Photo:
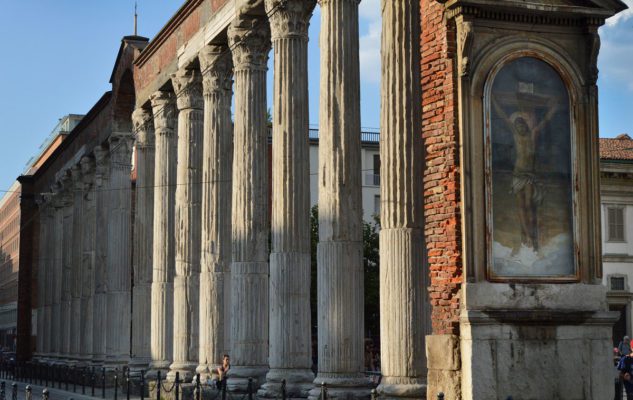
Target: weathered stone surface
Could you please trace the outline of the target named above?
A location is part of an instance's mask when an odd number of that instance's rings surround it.
[[[95,255],[97,222],[96,217],[95,166],[95,159],[85,155],[80,161],[83,184],[83,203],[81,233],[82,238],[80,288],[80,303],[81,313],[79,343],[80,341],[80,360],[85,363],[92,361],[93,353],[94,303]]]
[[[232,171],[233,157],[233,125],[231,119],[232,81],[232,61],[227,45],[207,45],[199,55],[200,64],[203,78],[204,106],[204,124],[203,157],[201,273],[200,278],[200,331],[199,364],[197,370],[203,380],[215,374],[224,354],[228,352],[228,346],[230,323],[230,303],[224,300],[230,295],[231,226]]]
[[[83,196],[84,186],[81,169],[80,165],[77,164],[71,167],[72,191],[73,200],[72,209],[72,240],[70,260],[70,297],[71,307],[70,314],[69,343],[69,354],[73,361],[79,361],[81,352],[80,339],[76,340],[82,335],[81,328],[81,322],[84,317],[81,313],[82,275],[82,254],[83,244],[82,225],[84,224],[83,215]]]
[[[310,277],[310,242],[309,133],[307,44],[309,21],[317,1],[291,0],[281,5],[279,0],[268,0],[265,5],[269,14],[274,52],[274,75],[272,133],[272,247],[270,257],[269,313],[270,319],[269,370],[267,380],[258,393],[260,397],[276,398],[281,395],[281,382],[285,379],[287,395],[292,398],[305,398],[312,387],[314,376],[311,370]]]
[[[63,191],[61,194],[63,207],[62,211],[61,230],[60,234],[61,240],[61,251],[60,255],[61,269],[61,273],[59,277],[61,280],[61,308],[59,337],[57,341],[59,346],[58,350],[61,358],[69,362],[71,354],[71,347],[72,289],[73,285],[72,278],[73,229],[73,200],[74,200],[72,179],[70,174],[65,172],[61,180]]]
[[[321,53],[319,167],[319,242],[317,252],[318,274],[318,372],[310,398],[318,398],[321,385],[324,381],[331,389],[328,394],[335,397],[369,397],[369,382],[362,374],[364,363],[364,322],[362,242],[360,112],[358,6],[359,0],[323,0],[321,4],[321,26],[328,27],[321,30],[320,43]]]
[[[159,370],[165,376],[171,362],[173,350],[173,326],[171,319],[173,312],[173,279],[175,272],[175,207],[177,142],[176,121],[177,116],[175,95],[171,92],[159,91],[150,96],[154,120],[155,138],[154,197],[153,226],[153,263],[151,297],[151,360],[147,378],[153,378]]]
[[[201,230],[202,174],[203,112],[202,79],[199,71],[183,69],[171,77],[175,92],[178,111],[178,153],[176,187],[175,237],[176,273],[174,278],[173,349],[173,361],[167,378],[174,381],[176,372],[180,372],[180,378],[186,382],[191,381],[198,363],[199,295]]]
[[[106,298],[107,304],[106,319],[102,327],[106,332],[106,364],[111,368],[119,368],[128,363],[130,354],[130,338],[131,304],[131,235],[132,221],[131,182],[132,132],[113,132],[109,138],[110,170],[110,180],[109,203],[107,219],[108,232],[107,237],[107,265],[105,273],[107,288]]]
[[[151,291],[153,268],[153,249],[154,181],[155,157],[153,115],[148,109],[140,108],[133,111],[132,120],[136,137],[136,170],[134,238],[133,267],[134,271],[133,308],[132,352],[131,367],[138,369],[146,369],[151,359],[150,343],[151,339]]]
[[[106,276],[108,253],[108,222],[110,202],[110,161],[109,152],[101,146],[97,146],[94,150],[96,165],[95,175],[96,191],[96,228],[95,259],[93,316],[103,316],[107,315],[106,282]],[[106,322],[104,318],[93,318],[93,345],[92,354],[93,364],[102,365],[105,360],[106,350]]]
[[[435,399],[438,393],[443,392],[447,399],[459,399],[461,392],[461,366],[460,337],[453,335],[427,335],[425,340],[426,350],[426,358],[428,370],[427,375],[427,385],[426,398],[431,399]]]
[[[268,293],[269,253],[268,244],[270,229],[269,207],[270,203],[269,182],[268,130],[266,123],[266,76],[268,53],[270,49],[270,32],[268,24],[260,22],[262,17],[240,16],[229,26],[228,34],[234,67],[235,109],[232,213],[231,315],[233,319],[231,325],[231,351],[233,366],[228,390],[245,391],[248,383],[247,378],[255,378],[255,389],[259,387],[268,369]]]

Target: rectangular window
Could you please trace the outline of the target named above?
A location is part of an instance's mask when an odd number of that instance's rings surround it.
[[[380,171],[381,165],[380,156],[379,154],[375,154],[374,156],[373,154],[373,168],[374,182],[373,182],[375,186],[379,186],[380,184]]]
[[[625,278],[622,276],[614,276],[610,277],[610,289],[613,291],[624,291],[625,289]]]
[[[625,240],[624,229],[624,207],[620,206],[611,206],[607,208],[607,240],[615,242],[622,242]]]
[[[374,211],[376,215],[380,216],[381,200],[380,196],[379,195],[375,195],[374,198]]]

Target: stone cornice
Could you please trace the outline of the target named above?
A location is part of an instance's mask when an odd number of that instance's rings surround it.
[[[283,38],[297,37],[307,41],[308,39],[308,30],[313,11],[316,4],[316,0],[265,0],[266,11],[269,16],[270,28],[273,41]]]
[[[150,101],[152,108],[154,122],[155,136],[173,136],[177,119],[176,108],[176,99],[174,93],[169,91],[157,91],[150,96]]]
[[[218,92],[230,92],[232,89],[232,79],[233,65],[231,55],[227,45],[206,45],[199,54],[199,59],[203,77],[203,90],[205,95],[209,95]]]
[[[270,27],[265,17],[253,16],[242,16],[233,21],[229,27],[228,32],[229,42],[232,53],[234,68],[236,72],[240,70],[253,70],[266,71],[267,67],[268,55],[271,49],[270,34]]]
[[[202,94],[202,78],[199,71],[192,69],[180,69],[177,73],[173,74],[171,79],[176,95],[176,103],[179,110],[192,109],[202,109],[204,104]]]

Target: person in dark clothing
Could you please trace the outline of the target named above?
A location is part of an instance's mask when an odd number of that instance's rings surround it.
[[[618,364],[617,368],[620,372],[620,377],[624,385],[628,400],[633,399],[633,351],[621,358]]]
[[[624,336],[621,342],[619,343],[618,348],[618,352],[621,358],[622,357],[630,354],[632,350],[631,346],[631,342],[629,336]]]
[[[230,359],[228,354],[224,354],[222,364],[221,366],[217,368],[218,379],[216,383],[217,389],[222,390],[226,386],[227,380],[227,375],[230,369]]]

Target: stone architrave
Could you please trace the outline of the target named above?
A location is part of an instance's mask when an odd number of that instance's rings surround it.
[[[73,204],[72,209],[72,223],[71,227],[72,235],[72,239],[70,259],[70,302],[71,306],[70,313],[70,324],[68,339],[70,356],[75,363],[80,360],[80,336],[84,336],[81,330],[81,322],[83,318],[81,313],[82,273],[82,256],[83,242],[82,227],[85,223],[83,216],[83,199],[84,185],[82,177],[81,168],[80,164],[76,164],[71,167],[72,189]]]
[[[96,165],[95,174],[96,219],[95,248],[95,264],[93,286],[93,303],[92,360],[95,365],[104,365],[106,354],[106,347],[107,301],[106,295],[107,289],[106,272],[108,264],[108,232],[110,205],[110,159],[108,150],[99,145],[94,148]]]
[[[95,159],[91,156],[83,156],[80,162],[83,185],[83,206],[81,232],[82,239],[80,287],[81,293],[81,307],[80,334],[78,338],[80,343],[80,359],[85,362],[91,362],[93,355],[94,304],[95,254],[97,224],[96,215],[95,170]]]
[[[61,179],[63,189],[62,196],[63,206],[61,227],[62,225],[61,236],[62,240],[61,251],[61,265],[62,269],[61,280],[61,327],[59,341],[61,345],[60,350],[60,356],[68,362],[72,361],[71,347],[72,305],[72,254],[74,250],[73,241],[73,203],[74,197],[73,193],[74,189],[72,179],[70,173],[66,172]]]
[[[380,263],[381,372],[383,376],[378,390],[383,398],[426,398],[425,320],[424,311],[426,282],[423,255],[424,238],[423,233],[422,177],[423,153],[421,132],[420,37],[420,2],[383,0],[382,15],[382,69],[380,151],[381,165],[381,200]]]
[[[246,391],[249,377],[254,379],[254,390],[262,384],[268,369],[268,272],[270,220],[269,209],[269,180],[268,131],[266,117],[266,76],[268,55],[271,46],[269,25],[264,17],[238,16],[229,27],[228,34],[234,65],[235,95],[234,156],[233,175],[232,214],[231,313],[231,353],[233,366],[228,386],[231,391]]]
[[[173,347],[173,360],[167,378],[174,381],[176,372],[180,372],[180,379],[186,382],[191,381],[198,363],[199,297],[200,254],[201,237],[202,165],[203,123],[203,108],[202,81],[200,72],[192,69],[181,69],[171,77],[176,96],[178,112],[178,144],[175,231],[176,245],[176,273],[174,278]]]
[[[317,250],[318,280],[318,373],[314,382],[316,386],[310,393],[311,399],[319,396],[321,382],[326,383],[330,394],[336,397],[369,397],[369,381],[363,376],[364,360],[364,299],[362,227],[360,115],[358,6],[360,0],[321,0],[321,29],[320,43],[321,53],[319,171],[319,242]]]
[[[233,127],[231,119],[232,79],[232,60],[226,44],[222,45],[206,45],[200,53],[199,57],[203,79],[204,105],[204,133],[203,156],[201,272],[200,277],[200,322],[199,364],[197,371],[204,379],[214,374],[221,361],[223,354],[227,352],[225,335],[226,327],[230,320],[225,312],[227,305],[225,300],[229,292],[225,291],[230,277],[231,237],[231,180],[233,157]]]
[[[110,181],[109,196],[110,202],[108,223],[108,244],[107,267],[105,272],[107,285],[107,318],[103,325],[106,335],[106,364],[108,368],[117,368],[127,364],[129,360],[130,339],[131,303],[131,216],[131,162],[133,138],[131,132],[113,132],[109,139],[110,169]]]
[[[154,184],[155,155],[153,118],[151,112],[144,108],[137,108],[132,115],[132,119],[136,136],[136,171],[134,243],[133,261],[134,275],[132,319],[133,323],[132,338],[132,351],[131,368],[138,369],[146,369],[151,359],[150,347],[151,333],[150,319],[151,315],[151,291],[153,268],[152,254],[153,250]]]
[[[272,135],[272,215],[271,219],[272,243],[270,258],[269,310],[270,316],[269,372],[259,393],[260,397],[276,398],[281,395],[282,380],[286,380],[286,393],[291,398],[306,398],[313,387],[314,374],[311,369],[310,269],[311,265],[310,244],[309,130],[308,89],[308,25],[317,0],[267,0],[265,4],[269,15],[274,55],[274,108]]]
[[[151,294],[151,360],[147,377],[153,380],[159,370],[163,377],[168,370],[172,358],[173,340],[173,281],[175,269],[175,200],[176,186],[177,136],[175,131],[176,119],[176,102],[174,92],[158,91],[150,97],[154,122],[155,144],[154,191],[153,224],[153,264]]]
[[[52,274],[51,302],[52,306],[50,341],[51,357],[53,361],[58,362],[62,354],[62,288],[63,268],[62,259],[64,208],[66,200],[64,196],[62,184],[59,180],[54,187],[54,194],[53,205],[55,209],[54,214],[52,232],[53,239],[51,253],[54,260]]]

